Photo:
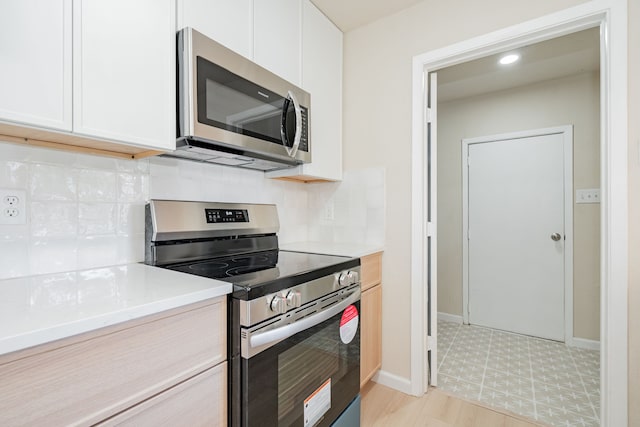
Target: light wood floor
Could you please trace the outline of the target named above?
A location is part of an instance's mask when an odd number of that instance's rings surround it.
[[[530,422],[518,417],[487,408],[452,396],[432,387],[427,394],[420,398],[407,395],[392,389],[370,381],[361,392],[362,400],[361,423],[362,427],[382,426],[386,427],[397,426],[405,427],[414,426],[445,427],[537,427],[541,425]]]

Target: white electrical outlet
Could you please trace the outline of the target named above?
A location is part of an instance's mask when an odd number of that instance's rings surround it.
[[[323,212],[322,219],[326,221],[333,221],[335,217],[334,212],[334,203],[333,199],[329,200],[328,200],[324,206]]]
[[[579,204],[596,203],[600,203],[600,189],[582,189],[580,190],[576,190],[576,203]]]
[[[26,216],[27,212],[26,207],[26,191],[19,189],[0,188],[0,225],[15,225],[26,224]]]

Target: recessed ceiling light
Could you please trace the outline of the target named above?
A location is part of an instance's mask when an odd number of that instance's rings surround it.
[[[503,65],[506,65],[514,63],[520,59],[520,56],[517,54],[509,54],[500,58],[499,63]]]

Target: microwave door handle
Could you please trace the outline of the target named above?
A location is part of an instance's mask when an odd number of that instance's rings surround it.
[[[337,304],[329,308],[314,315],[305,318],[301,320],[282,327],[250,336],[249,347],[254,348],[283,340],[296,334],[306,329],[308,329],[325,321],[339,313],[352,304],[360,300],[361,292],[357,288],[349,297]]]
[[[284,103],[281,124],[281,136],[283,144],[287,152],[290,157],[295,157],[300,143],[302,131],[302,113],[300,105],[295,96],[291,91],[288,91],[287,98]],[[288,143],[288,138],[286,134],[287,110],[289,105],[289,101],[293,103],[296,122],[296,127],[293,144],[289,148]]]
[[[296,128],[292,150],[291,156],[294,157],[298,150],[302,134],[302,112],[301,107],[297,99],[293,93],[289,90],[288,95],[293,102],[296,120]]]

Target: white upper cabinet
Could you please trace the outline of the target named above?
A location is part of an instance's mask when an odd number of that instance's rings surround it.
[[[185,27],[190,27],[236,52],[250,59],[253,57],[253,0],[178,0],[177,9],[177,31]]]
[[[312,163],[303,166],[303,174],[310,176],[332,180],[342,180],[342,82],[343,60],[343,33],[330,21],[309,1],[305,1],[303,11],[303,50],[302,83],[305,90],[311,93],[311,116],[310,127],[312,154]]]
[[[0,119],[9,121],[59,130],[70,131],[72,127],[72,111],[71,24],[72,7],[71,0],[22,0],[18,1],[3,1],[0,12]]]
[[[254,0],[254,31],[253,35],[254,47],[253,61],[258,64],[294,84],[301,87],[301,0]]]
[[[342,179],[342,102],[343,36],[341,31],[308,0],[303,1],[302,37],[302,88],[311,94],[310,121],[310,137],[312,162],[292,169],[266,173],[270,177],[289,177],[307,181],[315,181],[319,180],[338,181]]]
[[[74,76],[74,132],[86,136],[102,138],[154,148],[175,149],[175,0],[74,0],[73,8],[74,52],[73,66]]]
[[[0,13],[0,119],[0,132],[10,136],[53,142],[55,146],[68,148],[75,146],[128,155],[175,148],[175,0],[31,0],[11,1],[2,1]]]
[[[311,163],[290,170],[267,173],[270,177],[284,176],[306,180],[342,180],[342,33],[308,0],[3,0],[0,13],[0,134],[57,144],[60,148],[87,147],[105,153],[140,156],[175,149],[176,125],[176,30],[189,26],[224,45],[311,93],[310,120]]]

